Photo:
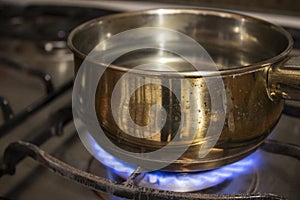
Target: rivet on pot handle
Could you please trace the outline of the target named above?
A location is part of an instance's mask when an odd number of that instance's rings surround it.
[[[284,99],[295,100],[300,100],[300,56],[296,57],[291,57],[287,58],[284,62],[279,63],[276,65],[271,67],[268,71],[268,83],[269,93],[271,97],[271,98],[278,97],[278,96]]]

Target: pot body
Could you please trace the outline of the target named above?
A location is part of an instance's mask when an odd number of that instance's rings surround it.
[[[233,162],[242,158],[256,149],[268,135],[276,124],[281,114],[284,103],[283,99],[272,100],[269,96],[266,87],[266,68],[262,68],[254,72],[233,76],[226,76],[222,77],[225,86],[226,106],[225,122],[221,133],[216,144],[208,155],[202,158],[198,156],[202,145],[210,141],[206,136],[210,124],[210,120],[218,120],[218,116],[213,116],[211,112],[211,98],[204,78],[180,78],[139,76],[135,74],[127,74],[126,78],[121,78],[125,73],[112,69],[107,69],[99,81],[95,102],[95,106],[99,122],[107,137],[117,146],[127,151],[134,152],[149,152],[157,150],[165,146],[178,134],[180,139],[173,143],[174,155],[182,147],[188,144],[191,145],[180,158],[175,162],[168,166],[165,170],[177,171],[178,170],[190,171],[214,168]],[[130,125],[129,120],[133,121],[140,126],[148,125],[152,120],[161,119],[161,116],[151,116],[149,113],[152,105],[161,105],[167,112],[167,118],[163,127],[160,131],[155,134],[140,136],[146,132],[141,133],[135,126]],[[131,119],[129,119],[127,113],[119,113],[118,118],[114,118],[111,107],[112,94],[118,81],[124,86],[117,91],[123,99],[120,99],[120,108],[116,108],[122,112],[122,107],[126,106],[126,99],[130,98],[129,107],[129,111]],[[181,88],[181,93],[179,97],[174,95],[168,88],[158,84],[147,84],[147,82],[159,82],[164,83]],[[129,97],[129,87],[135,87],[137,83],[142,83],[144,86],[137,88],[134,94]],[[186,79],[194,87],[192,91],[185,88],[185,83]],[[198,120],[196,129],[190,121],[196,119]],[[161,160],[155,160],[152,162],[164,162],[164,157],[169,155],[162,155]],[[191,95],[191,92],[195,92],[195,87],[198,95]],[[82,59],[76,58],[79,65]],[[191,110],[191,105],[197,108]]]
[[[74,52],[76,74],[86,56],[99,42],[107,39],[107,33],[114,35],[131,28],[157,26],[173,29],[184,33],[199,42],[209,53],[220,71],[219,77],[213,76],[206,77],[198,76],[169,76],[157,73],[147,74],[127,70],[137,65],[157,60],[162,57],[173,62],[166,63],[181,71],[192,69],[188,63],[177,56],[169,53],[163,53],[153,50],[131,52],[116,59],[112,65],[122,67],[126,70],[117,67],[106,68],[98,83],[95,101],[95,106],[98,120],[106,135],[116,146],[130,152],[153,152],[167,145],[172,141],[170,153],[176,154],[179,149],[189,145],[180,158],[164,168],[170,171],[191,171],[212,169],[239,160],[254,151],[265,139],[279,120],[284,102],[281,98],[271,98],[268,88],[267,77],[269,68],[278,65],[286,56],[287,52],[274,60],[269,60],[287,49],[290,44],[285,34],[268,24],[254,19],[234,14],[219,13],[215,11],[175,10],[167,11],[164,15],[163,23],[159,23],[159,11],[153,11],[123,15],[96,21],[82,26],[72,36],[69,42],[83,53]],[[220,77],[224,85],[223,96],[225,104],[225,120],[218,138],[211,138],[206,135],[211,121],[218,121],[220,117],[212,112],[212,103],[213,99],[208,89],[207,80],[213,81]],[[155,127],[163,124],[161,129],[154,133],[141,132],[136,127],[131,125],[130,120],[141,127],[153,122]],[[167,116],[162,124],[160,114],[151,115],[151,108],[154,104],[164,108]],[[118,117],[115,117],[112,111],[113,92],[117,93],[120,98]],[[203,157],[198,157],[202,146],[213,140],[217,141],[209,153]],[[165,162],[164,158],[168,156],[162,154],[161,157],[151,162]],[[143,86],[136,88],[134,93],[128,92],[139,84]],[[171,89],[176,87],[179,92],[175,95]],[[96,67],[102,66],[91,61],[90,64]],[[116,84],[122,85],[116,90]],[[126,106],[129,113],[123,111]],[[275,38],[278,43],[273,43]],[[186,86],[191,85],[192,89]]]

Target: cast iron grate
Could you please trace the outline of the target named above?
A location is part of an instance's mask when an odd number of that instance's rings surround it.
[[[272,194],[210,194],[188,193],[165,191],[136,186],[133,182],[134,178],[139,175],[140,171],[139,168],[135,170],[128,179],[121,183],[118,183],[108,179],[97,176],[75,168],[51,156],[39,148],[38,146],[42,144],[48,139],[55,135],[59,135],[63,134],[63,127],[72,120],[71,106],[67,105],[66,107],[60,109],[52,115],[50,117],[47,123],[37,136],[28,142],[20,141],[10,144],[6,149],[4,154],[3,161],[0,171],[0,177],[6,174],[14,175],[17,164],[26,157],[30,157],[39,162],[39,163],[55,173],[64,177],[81,185],[96,191],[103,192],[123,198],[132,199],[156,199],[160,200],[171,199],[196,199],[200,200],[205,199],[219,200],[220,199],[236,199],[255,200],[262,199],[273,200],[284,199],[286,198]],[[266,140],[261,149],[268,152],[290,156],[300,160],[300,146],[294,145],[272,140]]]

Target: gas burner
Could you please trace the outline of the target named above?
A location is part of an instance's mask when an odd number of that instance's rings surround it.
[[[234,191],[239,191],[239,193],[251,193],[255,191],[258,178],[257,172],[253,165],[253,155],[238,162],[218,169],[202,172],[170,172],[158,171],[139,174],[134,180],[134,184],[138,186],[169,191],[182,192],[195,192],[216,194],[231,193]],[[117,170],[106,167],[95,159],[92,159],[89,167],[89,172],[117,182],[122,182],[128,179],[130,177],[124,177],[124,173],[118,174]]]
[[[145,173],[140,173],[133,179],[133,183],[137,186],[176,192],[191,192],[217,194],[229,194],[237,191],[240,193],[254,193],[256,188],[258,177],[256,167],[259,161],[259,154],[256,153],[248,157],[235,163],[213,170],[197,172],[176,172],[156,171]],[[91,173],[120,183],[128,180],[132,173],[135,171],[134,166],[131,166],[119,160],[108,153],[95,143],[94,139],[90,139],[93,145],[94,149],[93,149],[97,156],[97,159],[91,159],[88,171]],[[110,196],[105,195],[105,197],[111,199]],[[104,196],[101,192],[99,195],[102,197]],[[101,162],[97,161],[101,159]]]

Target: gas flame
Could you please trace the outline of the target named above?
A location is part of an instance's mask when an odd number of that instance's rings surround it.
[[[216,169],[208,171],[194,172],[175,172],[155,171],[146,173],[138,177],[137,184],[140,186],[148,187],[156,189],[165,190],[172,190],[178,192],[194,191],[198,191],[204,189],[217,185],[225,181],[239,176],[250,172],[258,161],[259,157],[258,153],[255,153],[239,161],[226,166]],[[90,136],[90,143],[92,147],[94,155],[97,155],[97,159],[104,165],[109,168],[115,173],[126,180],[135,170],[136,166],[131,165],[120,160],[110,154],[100,147],[94,139]]]

